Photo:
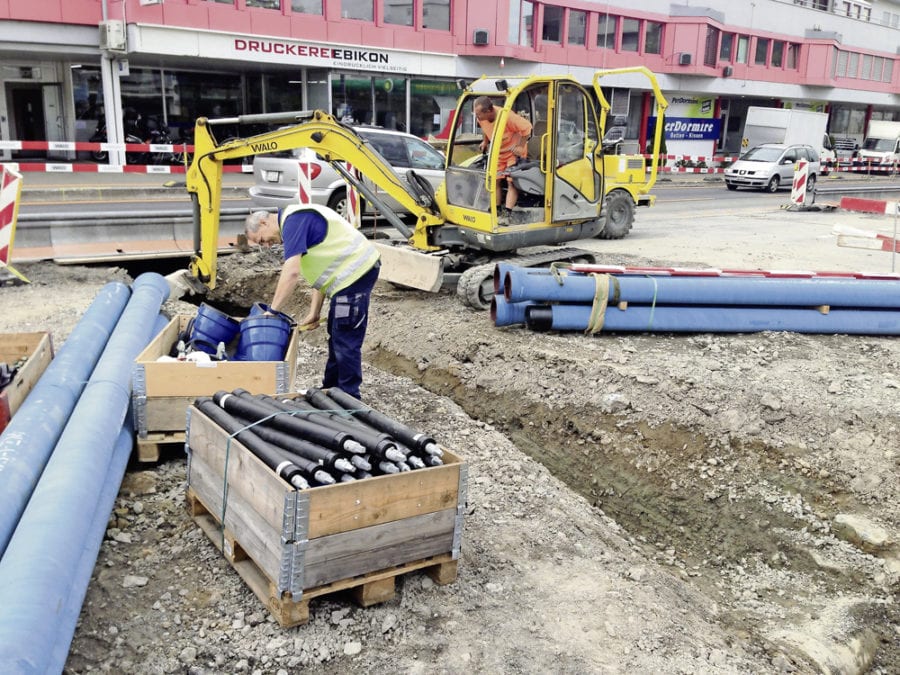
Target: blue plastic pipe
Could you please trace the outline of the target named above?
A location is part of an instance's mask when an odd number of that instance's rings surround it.
[[[49,642],[46,646],[51,651],[46,672],[62,672],[66,663],[74,634],[93,571],[131,454],[134,442],[134,432],[129,419],[125,424],[117,437],[111,462],[104,480],[87,538],[84,542],[81,557],[74,566],[69,594],[57,615],[54,634],[49,637]]]
[[[492,320],[495,326],[499,327],[525,323],[525,308],[536,303],[530,301],[511,303],[507,302],[503,296],[495,294],[492,300],[490,310]]]
[[[91,526],[99,520],[100,497],[108,487],[104,483],[113,462],[116,440],[126,418],[131,392],[130,380],[133,360],[152,338],[157,314],[168,295],[169,287],[162,275],[143,274],[134,282],[132,295],[64,430],[0,562],[0,672],[46,673],[50,666],[51,645],[59,638],[55,625],[64,614],[67,600],[84,594],[86,588],[76,589],[75,572],[84,565],[85,542],[91,540]]]
[[[809,307],[826,305],[834,307],[900,308],[900,282],[888,280],[814,278],[708,277],[611,275],[607,297],[610,302],[667,305],[711,305],[800,306]],[[528,268],[510,267],[507,271],[504,294],[508,302],[526,301],[584,303],[593,301],[597,286],[593,277],[566,272],[561,285],[555,276],[535,274]]]
[[[524,274],[548,275],[552,274],[550,268],[542,267],[524,267],[507,262],[499,262],[495,265],[494,272],[494,289],[496,295],[503,295],[505,291],[505,287],[507,272],[514,269],[519,270]]]
[[[660,306],[654,307],[630,305],[623,311],[611,305],[605,313],[602,332],[626,331],[743,333],[766,331],[784,331],[818,334],[900,335],[900,312],[887,310],[849,309],[832,310],[825,315],[814,309],[692,306]],[[535,305],[526,309],[526,326],[534,330],[581,331],[586,330],[591,314],[591,305]]]
[[[0,437],[0,557],[1,559],[31,496],[73,409],[131,296],[131,289],[125,283],[111,282],[102,288],[68,337]]]

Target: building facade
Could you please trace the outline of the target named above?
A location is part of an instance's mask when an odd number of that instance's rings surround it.
[[[39,0],[0,0],[0,63],[4,82],[0,97],[0,158],[10,160],[32,155],[74,160],[66,141],[88,141],[107,125],[109,142],[121,141],[134,119],[166,125],[187,141],[196,118],[320,108],[352,121],[408,130],[425,138],[446,126],[462,81],[484,75],[571,74],[588,84],[595,70],[643,64],[655,72],[670,103],[666,136],[668,154],[708,156],[738,152],[746,109],[752,105],[802,108],[829,112],[829,132],[860,143],[871,119],[900,119],[900,39],[900,2],[881,0],[705,0],[701,8],[684,1],[643,0],[638,11],[627,2],[504,0],[488,3],[465,0]],[[614,111],[627,124],[626,136],[644,145],[654,116],[647,84],[640,76],[622,76],[606,92]],[[47,141],[50,149],[30,150],[2,141]],[[243,135],[253,131],[225,125],[216,136]]]

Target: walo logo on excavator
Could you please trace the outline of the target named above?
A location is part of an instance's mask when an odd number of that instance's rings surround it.
[[[270,142],[254,143],[250,145],[253,151],[257,153],[264,152],[269,152],[274,151],[278,149],[278,141],[268,141]]]

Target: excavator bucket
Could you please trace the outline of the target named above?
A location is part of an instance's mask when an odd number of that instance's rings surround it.
[[[438,292],[443,284],[443,256],[424,253],[404,244],[394,245],[375,242],[376,247],[380,252],[382,265],[379,278],[398,285],[430,292]]]

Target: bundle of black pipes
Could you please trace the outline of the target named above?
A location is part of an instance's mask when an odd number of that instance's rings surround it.
[[[245,390],[219,391],[212,397],[199,398],[194,402],[197,408],[249,450],[297,490],[442,465],[443,452],[434,438],[367,406],[357,399],[336,388],[331,390],[309,389],[294,397],[255,395]]]

